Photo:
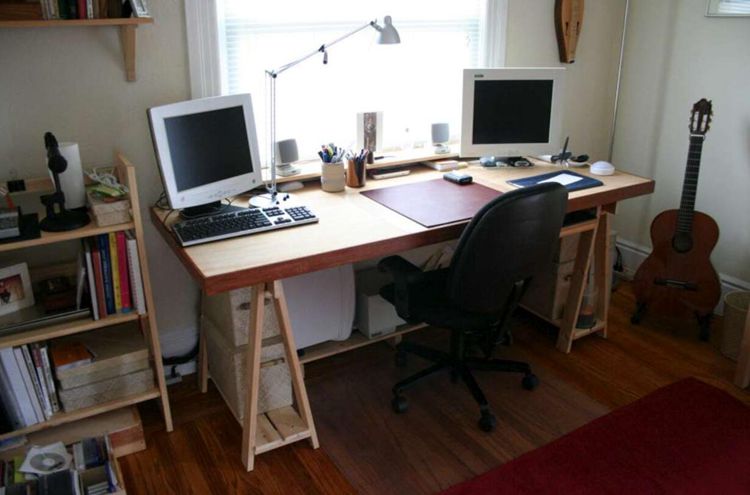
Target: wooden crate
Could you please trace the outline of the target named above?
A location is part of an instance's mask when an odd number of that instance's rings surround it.
[[[247,345],[239,346],[232,346],[214,324],[205,315],[202,319],[203,330],[206,336],[209,374],[235,417],[241,422],[244,417],[247,386],[247,369],[246,365]],[[292,390],[289,369],[284,357],[284,348],[279,336],[264,339],[261,354],[261,368],[259,388],[258,412],[262,413],[292,405]]]
[[[544,270],[535,278],[522,299],[521,304],[532,311],[549,320],[557,320],[562,317],[571,281],[575,261],[568,261],[563,263],[553,263],[552,268],[548,270]]]
[[[230,345],[234,347],[247,345],[250,313],[250,288],[244,288],[226,292],[212,296],[202,295],[202,316],[213,324],[213,329],[219,331]],[[265,301],[265,315],[262,338],[267,339],[279,335],[279,325],[273,306],[272,299],[267,297]]]

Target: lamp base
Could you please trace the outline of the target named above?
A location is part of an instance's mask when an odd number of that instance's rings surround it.
[[[275,206],[282,206],[283,203],[289,202],[292,197],[290,194],[282,192],[278,192],[274,193],[268,193],[254,196],[249,199],[249,207],[263,208],[267,208]]]
[[[73,230],[84,226],[90,223],[90,218],[88,214],[84,212],[71,210],[64,210],[61,212],[44,218],[39,225],[41,230],[49,232],[61,232]]]

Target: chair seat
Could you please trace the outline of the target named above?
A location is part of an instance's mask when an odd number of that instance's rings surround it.
[[[433,270],[424,273],[419,281],[409,285],[408,292],[410,314],[408,318],[399,315],[410,323],[424,322],[431,325],[462,331],[466,333],[486,332],[487,328],[497,323],[499,316],[492,314],[481,314],[464,311],[451,303],[445,294],[446,281],[449,269]],[[395,287],[392,283],[380,289],[380,295],[385,299],[395,305]]]

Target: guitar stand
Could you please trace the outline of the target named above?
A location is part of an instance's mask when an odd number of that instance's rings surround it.
[[[695,312],[695,316],[699,326],[699,337],[700,341],[707,342],[710,336],[710,329],[712,317],[712,313],[702,314]],[[638,325],[642,320],[647,308],[647,303],[643,302],[637,302],[635,311],[633,313],[630,319],[631,324]]]

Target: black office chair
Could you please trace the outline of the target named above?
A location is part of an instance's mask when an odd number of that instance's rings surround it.
[[[409,323],[423,322],[451,330],[450,352],[446,353],[406,341],[397,346],[396,365],[405,365],[407,352],[431,361],[435,364],[397,383],[393,388],[392,408],[399,413],[407,411],[408,403],[402,392],[427,376],[444,369],[450,369],[454,381],[461,377],[480,406],[481,416],[478,424],[483,431],[492,431],[496,422],[485,397],[469,369],[523,373],[522,387],[530,391],[537,386],[538,380],[527,363],[491,358],[495,344],[509,337],[507,322],[535,273],[550,267],[566,210],[567,190],[559,184],[547,183],[506,193],[491,201],[477,213],[463,232],[449,268],[425,273],[401,257],[393,256],[380,260],[379,269],[393,274],[394,283],[383,288],[380,295],[395,305],[398,315]],[[469,352],[477,344],[483,357],[473,357]]]

